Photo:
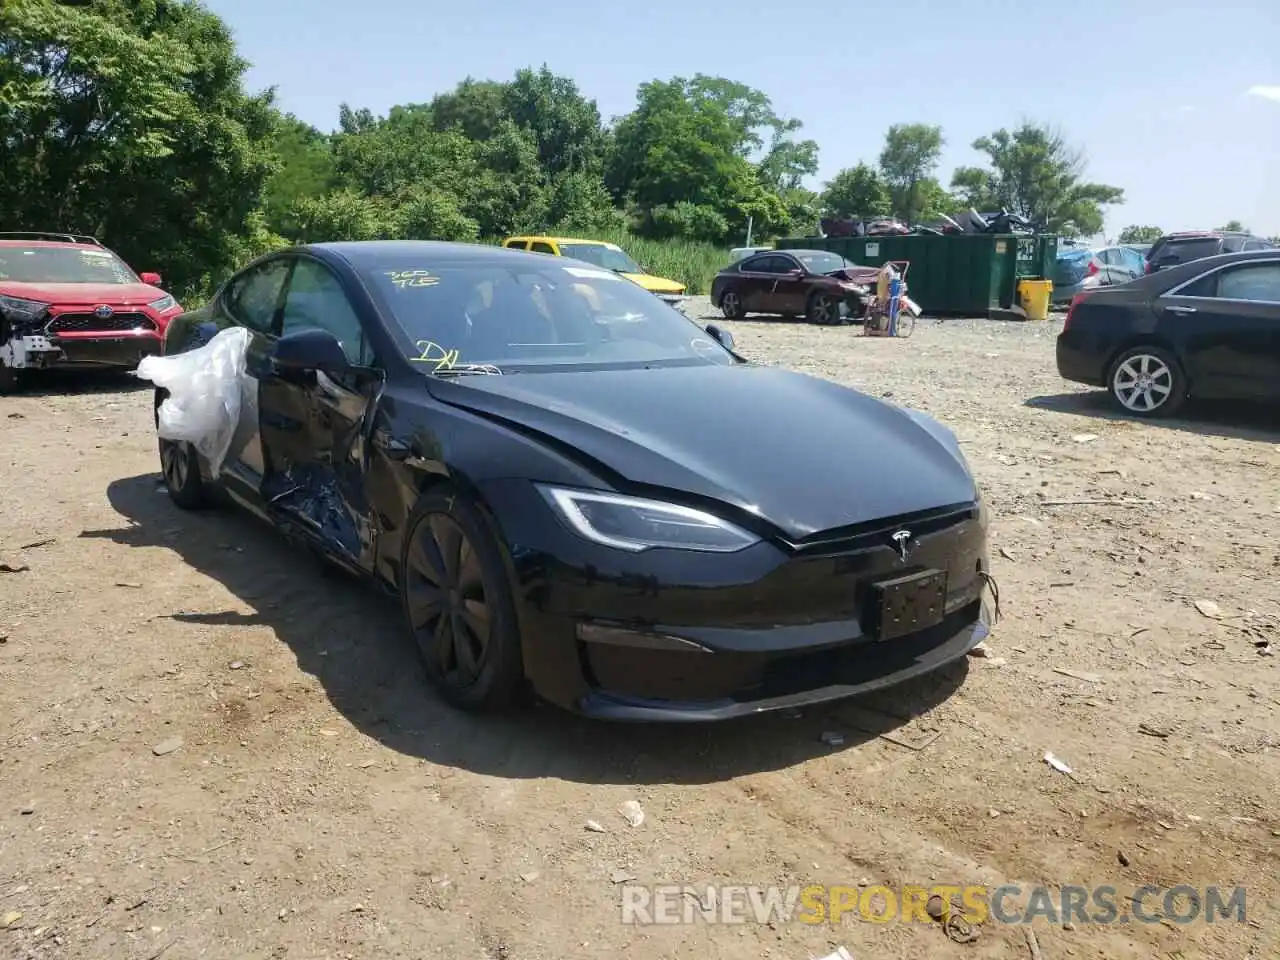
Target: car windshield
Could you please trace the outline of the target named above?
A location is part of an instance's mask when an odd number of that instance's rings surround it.
[[[685,316],[633,282],[609,271],[546,258],[529,258],[530,263],[465,263],[424,266],[421,258],[386,258],[363,271],[411,348],[409,356],[429,374],[525,372],[550,369],[594,369],[630,366],[732,364],[734,357]]]
[[[86,283],[131,284],[140,282],[132,270],[110,251],[87,246],[79,247],[0,245],[0,280],[33,283]]]
[[[581,260],[609,270],[625,273],[644,273],[643,268],[624,252],[619,249],[601,244],[573,243],[560,243],[559,246],[562,256]]]
[[[847,260],[836,254],[823,251],[793,253],[803,264],[808,271],[818,274],[826,274],[843,269],[851,265]]]

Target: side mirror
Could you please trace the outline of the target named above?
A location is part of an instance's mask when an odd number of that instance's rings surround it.
[[[279,370],[296,372],[319,371],[338,373],[348,370],[351,366],[338,339],[330,331],[314,328],[308,328],[285,335],[279,340],[273,358],[273,364]]]
[[[734,351],[735,341],[731,332],[714,324],[711,324],[706,327],[706,333],[719,343],[723,347],[727,350]]]
[[[163,280],[159,273],[151,272],[143,272],[139,275],[142,283],[154,286],[159,286]]]

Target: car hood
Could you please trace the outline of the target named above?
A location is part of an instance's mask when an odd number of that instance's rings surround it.
[[[128,284],[98,283],[36,283],[0,281],[0,295],[5,295],[60,305],[96,305],[127,306],[142,305],[166,296],[166,292],[156,287],[142,283]]]
[[[665,293],[674,294],[684,292],[685,286],[675,281],[649,274],[629,273],[620,274],[653,293]]]
[[[428,387],[440,401],[493,418],[571,448],[635,485],[662,488],[726,503],[763,518],[795,542],[825,531],[975,499],[975,484],[953,438],[941,425],[832,382],[771,367],[743,364],[606,371],[556,372],[431,379]]]

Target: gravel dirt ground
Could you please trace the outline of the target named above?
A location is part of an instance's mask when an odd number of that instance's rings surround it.
[[[322,573],[306,554],[237,512],[180,513],[160,491],[148,392],[129,380],[58,380],[0,404],[0,760],[0,955],[29,958],[344,958],[806,960],[845,945],[858,960],[1032,957],[1019,927],[986,922],[975,943],[955,944],[937,923],[872,923],[847,914],[838,924],[622,925],[619,882],[764,885],[1103,884],[1124,895],[1146,885],[1247,886],[1248,922],[1035,924],[1043,958],[1272,958],[1280,956],[1280,661],[1270,653],[1280,644],[1280,429],[1266,411],[1197,409],[1174,423],[1134,422],[1109,414],[1103,395],[1061,382],[1052,363],[1057,322],[1021,324],[923,320],[910,340],[862,339],[856,330],[759,321],[728,324],[746,357],[829,378],[932,413],[956,430],[993,509],[992,558],[1004,612],[984,659],[853,705],[698,729],[595,726],[545,707],[497,720],[458,716],[430,694],[392,605],[357,583]],[[638,800],[647,817],[632,828],[618,810]],[[1048,766],[1046,750],[1071,765],[1070,775]],[[692,300],[691,315],[710,319],[706,300]],[[689,411],[714,425],[715,409]]]

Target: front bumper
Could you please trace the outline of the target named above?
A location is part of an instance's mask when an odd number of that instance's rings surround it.
[[[49,339],[62,353],[55,365],[61,367],[80,367],[120,369],[131,369],[137,366],[141,358],[161,353],[162,335],[159,331],[144,331],[136,333],[110,333],[55,336]]]
[[[760,543],[732,555],[660,550],[625,555],[582,539],[560,522],[526,481],[493,481],[481,487],[509,551],[526,674],[536,692],[550,702],[595,718],[629,721],[711,721],[839,699],[880,689],[937,669],[962,657],[988,634],[990,620],[982,598],[988,569],[983,520],[960,509],[944,520],[912,522],[919,534],[908,565],[876,532],[813,554],[790,552],[771,543]],[[938,625],[897,639],[881,640],[874,635],[871,581],[927,568],[947,571],[945,615]]]

